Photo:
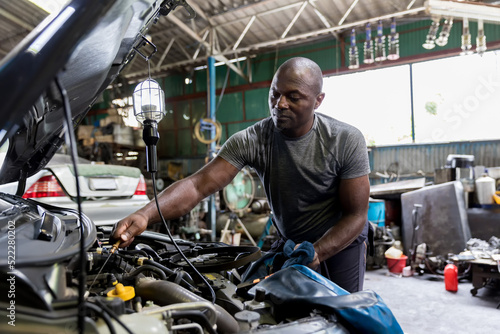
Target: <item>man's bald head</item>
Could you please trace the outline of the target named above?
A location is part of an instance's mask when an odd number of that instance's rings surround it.
[[[313,61],[307,58],[301,57],[294,57],[284,62],[277,70],[276,75],[282,72],[288,71],[292,71],[300,74],[303,79],[315,94],[318,94],[322,92],[323,82],[323,77],[322,72],[319,66]]]

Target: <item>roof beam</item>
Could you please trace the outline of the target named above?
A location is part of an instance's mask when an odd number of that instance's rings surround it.
[[[175,38],[172,38],[169,42],[166,49],[165,50],[162,54],[158,62],[158,63],[155,67],[156,70],[158,70],[166,57],[172,46],[175,40]]]
[[[296,14],[281,36],[281,39],[285,38],[289,31],[291,29],[298,19],[307,5],[308,3],[308,1],[304,1]]]
[[[342,25],[353,9],[357,4],[360,1],[358,0],[354,0],[351,5],[343,16],[340,20],[338,24],[340,26]]]
[[[244,37],[254,22],[256,18],[255,14],[254,16],[252,16],[238,39],[232,48],[232,50],[236,50]]]
[[[208,49],[208,50],[212,50],[211,53],[214,53],[209,43],[207,42],[195,32],[191,29],[179,19],[173,15],[167,16],[171,21],[182,29],[186,33]],[[247,75],[240,69],[232,64],[223,54],[217,53],[219,54],[213,54],[214,58],[219,61],[223,61],[226,65],[243,78],[247,81],[249,80]],[[190,64],[193,60],[191,56],[187,52],[181,44],[177,43],[179,47],[186,55],[189,60],[186,64]],[[128,77],[135,75],[137,73],[133,73],[128,75]],[[159,70],[163,70],[163,67],[160,67]],[[154,70],[157,70],[156,66]]]
[[[200,43],[197,48],[192,58],[194,60],[196,60],[201,49],[203,45],[204,44]],[[207,29],[204,34],[203,36],[203,40],[205,41],[209,33],[209,30]]]
[[[35,27],[25,22],[17,17],[13,15],[7,11],[1,8],[0,9],[0,16],[4,17],[9,20],[20,26],[29,31],[32,31]]]
[[[330,28],[333,25],[323,13],[318,9],[316,5],[312,0],[308,0],[310,6],[311,5],[312,6],[315,13],[320,19],[322,21],[326,28]],[[335,32],[330,33],[333,35],[335,39],[339,40],[339,37],[337,33]]]
[[[425,11],[426,7],[419,7],[408,10],[405,10],[368,19],[322,29],[321,29],[298,35],[287,37],[283,39],[276,39],[233,50],[228,50],[220,51],[216,56],[219,61],[224,61],[229,66],[233,64],[228,64],[226,56],[234,57],[235,54],[244,54],[255,51],[259,49],[272,47],[295,41],[343,31],[349,29],[360,26],[364,26],[368,23],[391,19],[395,17],[401,17],[409,15],[414,15]],[[160,70],[164,71],[181,66],[192,64],[193,60],[188,60],[164,65],[160,67]],[[142,75],[148,71],[139,71],[137,72],[125,74],[125,77],[129,78]],[[222,60],[223,55],[226,61]],[[248,78],[245,74],[244,79]]]

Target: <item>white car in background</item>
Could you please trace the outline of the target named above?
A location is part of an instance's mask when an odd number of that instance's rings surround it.
[[[146,192],[146,185],[144,177],[139,168],[117,165],[96,164],[80,157],[77,167],[79,177],[80,195],[82,203],[82,211],[97,225],[111,225],[148,203],[149,199]],[[27,179],[22,198],[34,200],[59,207],[77,209],[77,198],[75,175],[70,156],[62,154],[55,154],[46,167]],[[18,182],[0,185],[0,192],[15,194],[17,190]],[[5,154],[3,151],[0,155],[0,166],[3,161]]]

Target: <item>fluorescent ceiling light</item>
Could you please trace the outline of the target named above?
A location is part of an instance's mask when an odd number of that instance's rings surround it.
[[[496,23],[500,22],[500,6],[481,3],[460,2],[452,0],[428,0],[425,5],[427,13],[434,16],[452,17],[460,19],[465,18],[476,20],[482,20],[485,22]]]
[[[243,57],[235,58],[228,61],[228,63],[233,63],[246,60],[248,58],[244,56]],[[202,66],[195,67],[194,70],[196,71],[204,69],[208,68],[207,67],[207,65],[200,65]],[[225,65],[225,62],[217,62],[213,65],[216,67],[223,65]]]
[[[67,2],[67,0],[29,0],[29,1],[45,11],[50,14],[52,13],[59,12],[62,8]]]

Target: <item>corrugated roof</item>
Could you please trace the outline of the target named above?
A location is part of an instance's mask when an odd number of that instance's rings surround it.
[[[422,19],[428,19],[428,15],[423,11],[424,0],[303,0],[297,1],[281,0],[185,0],[198,15],[193,19],[188,19],[188,11],[179,6],[165,18],[161,17],[148,33],[159,51],[151,60],[152,76],[162,76],[174,71],[186,72],[187,69],[206,64],[206,56],[215,54],[217,61],[226,61],[236,57],[256,55],[280,47],[307,43],[328,38],[337,38],[354,27],[362,28],[364,23],[382,17],[387,26],[391,17],[397,17],[399,21]],[[47,13],[26,0],[0,0],[0,54],[2,58],[38,24],[46,17]],[[146,67],[141,57],[135,57],[122,74],[128,81],[138,81],[147,75]],[[174,3],[183,4],[184,0],[175,0]]]

